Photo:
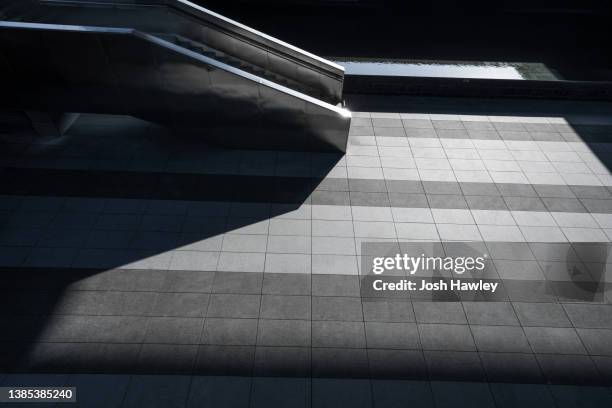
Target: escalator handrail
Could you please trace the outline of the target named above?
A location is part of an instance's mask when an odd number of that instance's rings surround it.
[[[285,55],[322,70],[328,75],[342,78],[345,70],[342,66],[287,43],[233,20],[186,0],[38,0],[42,4],[74,4],[98,6],[112,5],[117,6],[164,6],[203,20],[216,25],[237,35],[259,43],[266,48]]]
[[[351,113],[346,109],[315,98],[292,89],[260,77],[214,59],[195,52],[153,35],[142,32],[132,28],[120,28],[55,24],[20,22],[4,21],[0,21],[0,28],[9,28],[39,30],[62,31],[68,32],[75,31],[98,33],[102,34],[106,33],[132,35],[158,46],[177,52],[205,63],[221,70],[226,71],[250,81],[255,82],[304,101],[334,112],[343,117],[350,117]]]

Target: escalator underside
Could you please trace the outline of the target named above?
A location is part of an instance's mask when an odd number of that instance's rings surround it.
[[[0,85],[4,91],[0,103],[9,107],[55,113],[80,112],[132,115],[222,144],[242,148],[330,151],[345,151],[351,114],[342,105],[343,68],[183,0],[161,1],[97,1],[19,0],[0,10]]]

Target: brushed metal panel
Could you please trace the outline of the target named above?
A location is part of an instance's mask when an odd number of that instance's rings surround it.
[[[130,114],[217,142],[240,148],[345,151],[350,121],[350,112],[295,91],[151,35],[128,29],[123,29],[0,22],[0,43],[5,60],[16,71],[14,88],[22,93],[25,105],[33,104],[39,110]]]
[[[29,2],[32,11],[28,14],[35,21],[44,23],[73,24],[95,26],[134,28],[147,33],[177,34],[206,45],[297,82],[306,85],[302,90],[312,96],[323,99],[334,104],[341,101],[344,70],[338,65],[232,20],[185,0],[72,0],[68,2],[60,0],[43,0],[39,3]],[[324,76],[325,80],[313,80],[313,76]]]

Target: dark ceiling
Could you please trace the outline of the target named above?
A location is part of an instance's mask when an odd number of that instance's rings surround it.
[[[612,59],[610,54],[611,23],[610,2],[598,0],[539,0],[465,1],[437,0],[422,2],[399,0],[326,0],[322,1],[294,0],[195,0],[204,6],[293,44],[323,56],[404,58],[418,59],[541,62],[567,73],[589,70],[593,72],[612,70]]]

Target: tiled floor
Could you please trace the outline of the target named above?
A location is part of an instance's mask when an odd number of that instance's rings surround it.
[[[136,120],[84,115],[64,139],[47,140],[9,133],[2,137],[0,219],[1,308],[0,355],[4,384],[70,384],[84,391],[81,406],[376,406],[540,406],[544,407],[605,406],[612,405],[612,314],[608,252],[593,255],[583,243],[609,243],[612,238],[612,179],[610,170],[612,118],[596,116],[579,118],[354,112],[347,156],[317,153],[232,151],[207,147],[202,141],[177,137]],[[359,273],[363,242],[441,241],[483,241],[495,264],[486,277],[503,283],[498,295],[489,299],[469,297],[369,297]]]

